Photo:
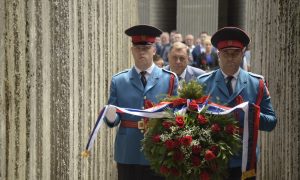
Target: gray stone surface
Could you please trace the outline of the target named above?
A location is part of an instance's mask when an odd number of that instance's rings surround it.
[[[129,50],[130,40],[123,33],[125,29],[137,22],[136,0],[60,1],[15,0],[9,1],[0,1],[0,156],[0,180],[35,179],[71,179],[99,179],[105,180],[116,179],[116,168],[113,159],[113,149],[115,130],[102,127],[90,158],[85,159],[80,156],[86,145],[90,133],[96,120],[99,110],[107,101],[111,76],[121,70],[132,66],[132,61]]]
[[[247,1],[246,16],[246,26],[251,35],[252,40],[251,45],[252,54],[251,61],[252,71],[263,75],[266,79],[269,85],[269,89],[271,96],[271,100],[278,117],[278,124],[274,131],[270,133],[260,133],[260,140],[261,152],[259,164],[259,179],[266,180],[292,180],[300,178],[300,168],[299,164],[300,158],[299,148],[300,139],[300,81],[300,0],[268,0],[264,1],[256,0],[253,1]]]

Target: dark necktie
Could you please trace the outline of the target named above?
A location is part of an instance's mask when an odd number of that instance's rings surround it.
[[[141,76],[141,80],[144,87],[146,86],[147,82],[145,75],[147,72],[146,71],[142,71],[140,72]]]
[[[233,91],[232,84],[231,82],[234,77],[233,76],[229,76],[225,79],[227,79],[226,87],[227,87],[229,94],[230,95],[232,95]]]

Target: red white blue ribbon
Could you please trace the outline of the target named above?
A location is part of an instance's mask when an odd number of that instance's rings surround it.
[[[163,102],[153,107],[142,110],[141,109],[123,108],[112,105],[106,105],[100,112],[95,125],[90,136],[84,152],[83,151],[84,156],[88,156],[91,149],[93,145],[101,126],[103,125],[104,119],[109,108],[116,108],[118,113],[124,113],[142,117],[151,118],[170,118],[170,113],[164,110],[168,109],[172,109],[172,102]],[[248,152],[249,130],[248,115],[249,103],[247,102],[242,103],[236,106],[231,108],[223,106],[206,101],[206,102],[202,104],[198,104],[198,111],[201,112],[205,108],[207,108],[206,113],[218,115],[225,115],[230,113],[238,109],[244,110],[244,120],[243,141],[242,164],[242,172],[245,172],[247,164],[248,158]],[[181,111],[185,111],[190,101],[188,99],[186,104],[181,106],[180,108],[176,107],[177,111],[173,113],[177,113]]]

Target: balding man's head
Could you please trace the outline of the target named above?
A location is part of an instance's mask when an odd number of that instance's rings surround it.
[[[179,42],[174,42],[176,43],[173,43],[170,49],[168,56],[170,68],[170,70],[174,72],[179,76],[181,75],[187,66],[188,62],[189,52],[188,46],[183,43]]]

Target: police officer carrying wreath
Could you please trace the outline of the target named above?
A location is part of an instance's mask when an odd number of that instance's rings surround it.
[[[110,97],[107,103],[121,107],[139,109],[147,108],[147,102],[151,102],[158,103],[159,99],[167,95],[177,95],[178,80],[175,74],[169,71],[157,67],[153,62],[153,56],[156,51],[154,43],[155,43],[155,38],[163,32],[155,27],[147,25],[136,25],[126,30],[125,34],[131,37],[132,41],[131,51],[134,59],[134,66],[130,69],[120,72],[112,77],[110,89]],[[118,176],[119,180],[148,180],[164,179],[152,171],[149,166],[149,162],[145,158],[143,153],[141,150],[141,141],[144,137],[143,133],[146,121],[146,120],[138,116],[118,113],[116,116],[114,115],[115,109],[111,108],[107,113],[105,121],[109,127],[113,127],[118,126],[118,129],[115,141],[115,161],[117,162]]]
[[[250,177],[255,180],[256,154],[257,130],[268,131],[272,131],[276,125],[277,120],[270,99],[270,95],[261,75],[259,75],[244,71],[239,67],[243,58],[244,51],[250,40],[247,34],[241,29],[234,27],[226,27],[219,30],[213,35],[211,40],[213,45],[218,49],[218,53],[220,69],[205,74],[198,77],[198,82],[205,86],[205,93],[210,96],[211,101],[220,103],[232,107],[243,102],[247,101],[250,103],[249,110],[249,135],[250,133],[249,141],[250,141],[248,150],[249,154],[247,168],[248,174],[244,173],[242,178]],[[241,179],[242,175],[241,169],[242,161],[242,156],[240,154],[233,157],[230,161],[228,170],[229,174],[228,180]],[[239,120],[240,128],[243,128],[243,119],[241,114],[235,114],[237,120]]]

